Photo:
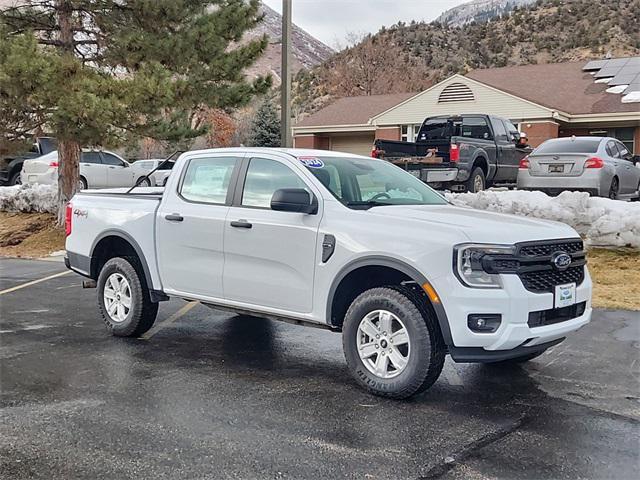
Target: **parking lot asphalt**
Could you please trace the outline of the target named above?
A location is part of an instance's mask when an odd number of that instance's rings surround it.
[[[497,478],[634,478],[640,467],[640,313],[596,310],[591,324],[527,366],[503,367],[447,363],[442,376],[428,392],[405,402],[372,397],[357,387],[347,372],[339,334],[251,317],[233,315],[176,299],[161,305],[155,328],[143,339],[122,339],[109,336],[98,315],[94,290],[82,290],[80,277],[73,274],[58,276],[14,290],[6,290],[65,271],[60,263],[0,258],[0,478],[244,478],[490,479]]]

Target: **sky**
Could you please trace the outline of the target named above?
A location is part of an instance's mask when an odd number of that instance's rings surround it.
[[[358,34],[373,32],[377,32],[381,26],[389,26],[401,21],[422,20],[429,21],[433,20],[446,10],[469,0],[292,0],[293,5],[292,10],[293,22],[326,44],[332,47],[343,47],[347,45],[347,37],[350,32]],[[282,0],[264,0],[262,1],[281,14]]]

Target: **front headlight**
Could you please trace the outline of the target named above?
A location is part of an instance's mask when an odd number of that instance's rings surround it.
[[[513,255],[515,252],[515,247],[508,245],[478,244],[461,244],[454,247],[454,272],[460,281],[466,286],[473,288],[501,288],[500,275],[497,274],[487,273],[483,265],[483,257],[490,255]]]

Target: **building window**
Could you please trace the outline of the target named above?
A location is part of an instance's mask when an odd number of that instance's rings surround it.
[[[595,129],[589,130],[589,135],[596,136],[607,136],[615,138],[624,144],[627,149],[634,154],[639,152],[635,152],[634,143],[635,127],[622,127],[624,128],[600,129]]]
[[[438,103],[462,102],[467,101],[474,101],[475,99],[473,92],[468,86],[462,83],[456,82],[458,83],[453,83],[444,88],[440,94],[438,99]]]
[[[415,124],[411,125],[401,125],[401,140],[408,142],[415,142],[418,136],[419,131],[422,124]]]

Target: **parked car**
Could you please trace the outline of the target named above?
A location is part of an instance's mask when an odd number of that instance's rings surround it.
[[[30,151],[13,156],[9,156],[1,159],[0,164],[0,185],[15,185],[21,183],[21,171],[25,160],[30,159],[37,158],[47,154],[57,149],[57,142],[55,138],[49,137],[36,137]]]
[[[163,192],[147,188],[128,194],[122,189],[78,193],[66,207],[66,266],[91,279],[84,286],[97,287],[98,307],[107,326],[115,336],[139,336],[153,326],[160,302],[172,296],[201,301],[204,305],[342,332],[344,351],[349,369],[358,383],[376,395],[404,398],[430,387],[441,373],[446,353],[458,362],[521,362],[536,357],[590,321],[592,284],[587,270],[583,242],[572,227],[559,223],[456,207],[418,179],[388,162],[340,152],[292,149],[239,148],[189,152],[180,156]]]
[[[165,186],[168,178],[171,173],[172,169],[175,164],[175,161],[171,161],[166,163],[153,173],[150,177],[154,186]],[[145,174],[147,174],[161,165],[166,160],[162,159],[147,159],[143,160],[138,160],[132,163],[133,168],[139,169]]]
[[[623,143],[611,137],[566,137],[547,140],[521,161],[518,177],[518,188],[526,190],[540,190],[553,194],[566,190],[586,191],[595,196],[608,197],[612,199],[623,198],[637,198],[640,194],[640,166]]]
[[[118,187],[132,187],[136,181],[144,177],[145,173],[131,167],[129,163],[115,153],[104,151],[82,150],[79,168],[79,189]],[[56,184],[58,176],[58,152],[55,151],[36,159],[24,161],[21,177],[23,184],[39,183],[44,184]],[[150,186],[150,181],[146,178],[141,180],[141,186]]]
[[[509,120],[495,116],[478,114],[464,114],[466,115],[429,117],[423,123],[418,133],[416,142],[404,142],[379,139],[375,141],[372,157],[383,158],[401,166],[427,183],[439,189],[476,192],[493,185],[515,185],[517,178],[519,161],[528,153],[515,146],[519,139],[518,130]]]

